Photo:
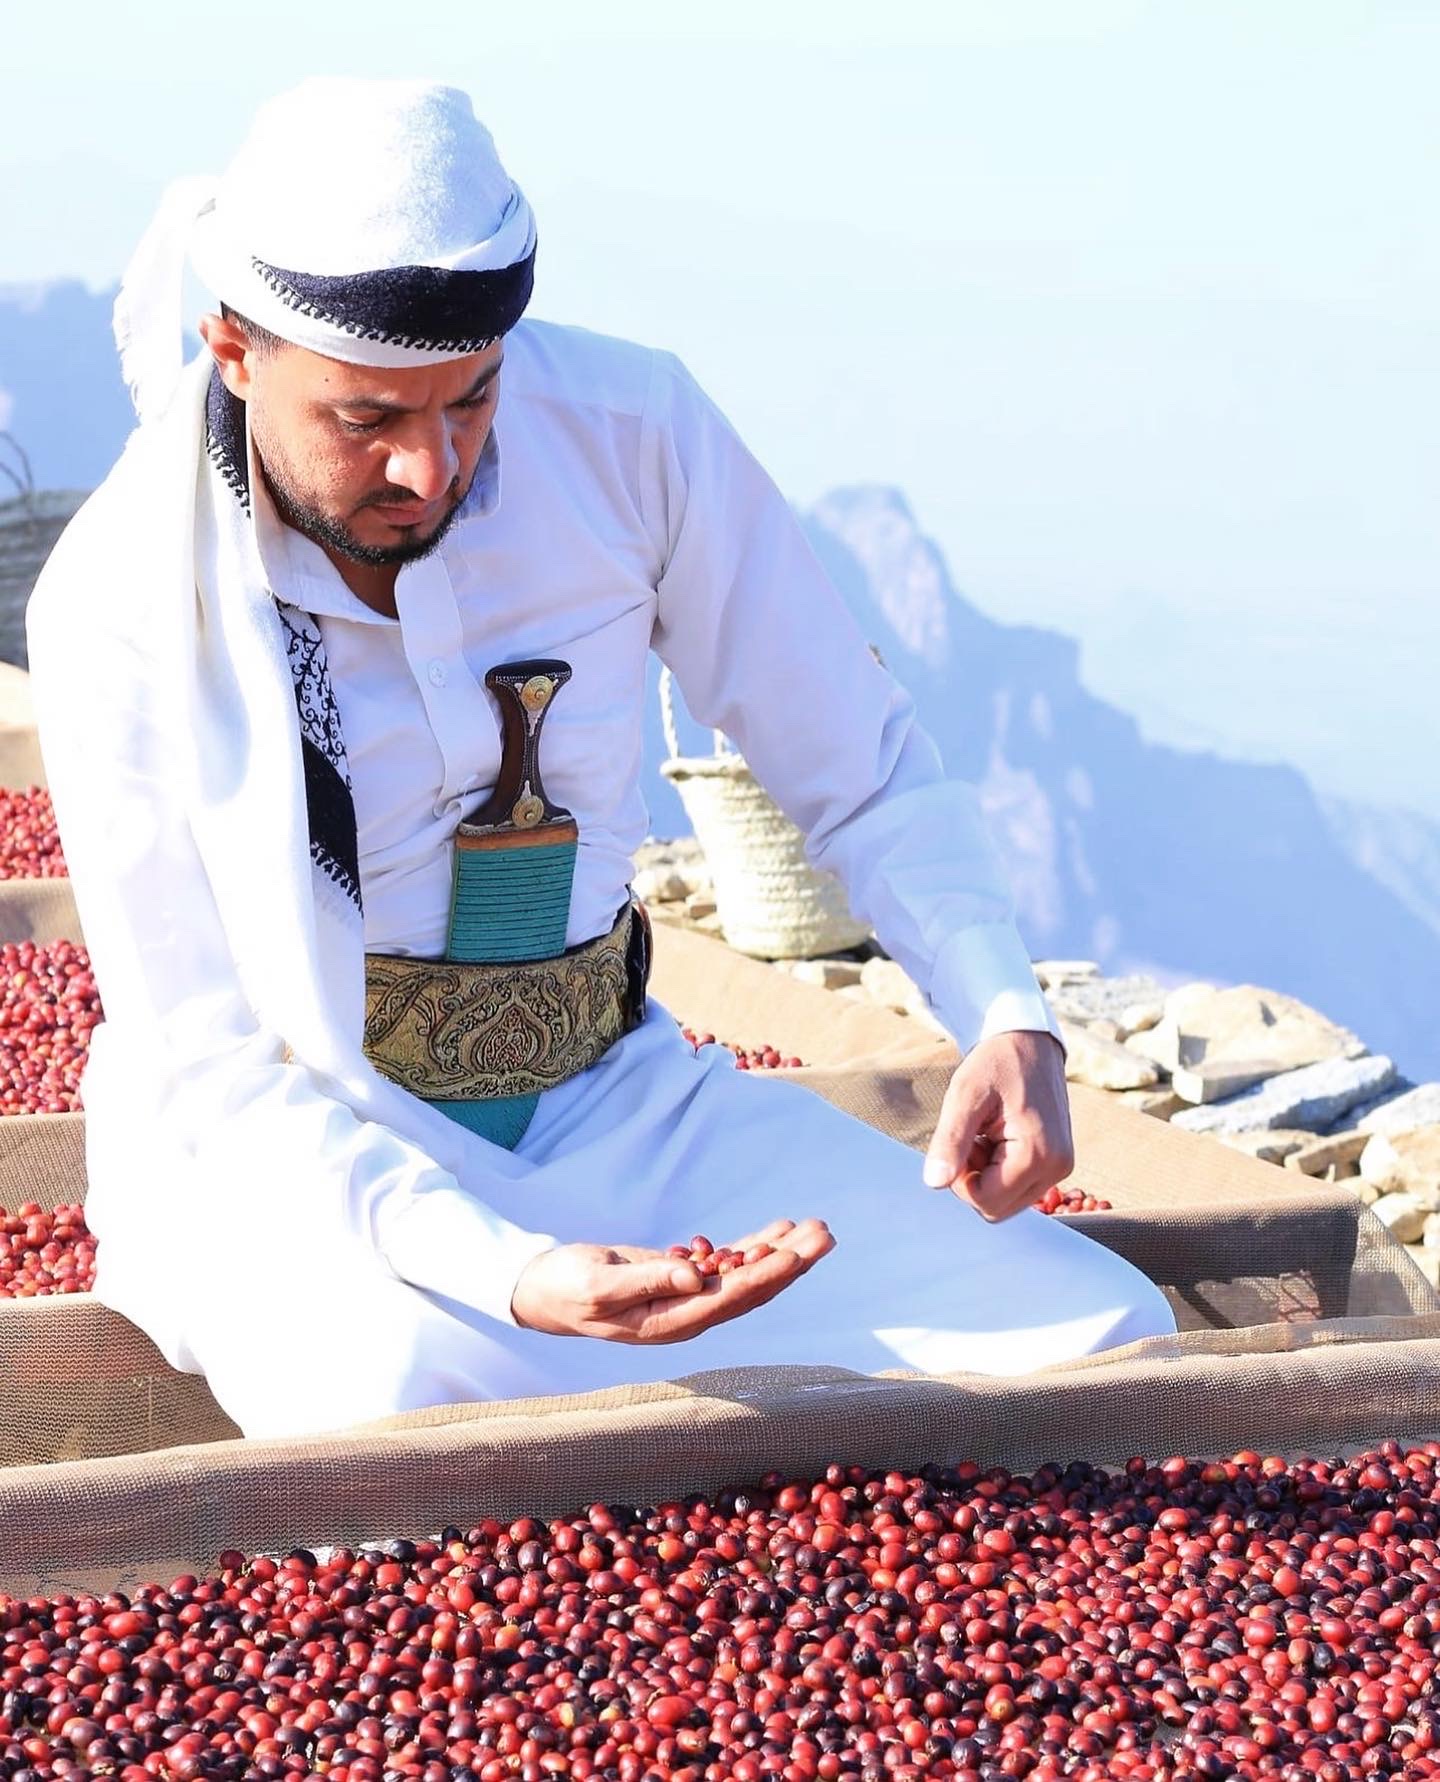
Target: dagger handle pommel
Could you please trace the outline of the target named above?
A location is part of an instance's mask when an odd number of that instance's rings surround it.
[[[500,664],[488,670],[483,679],[499,705],[502,729],[501,761],[495,786],[488,800],[462,825],[462,830],[483,827],[493,830],[526,831],[572,818],[570,812],[548,800],[540,775],[539,742],[544,720],[559,690],[571,677],[572,667],[562,659],[538,658]]]

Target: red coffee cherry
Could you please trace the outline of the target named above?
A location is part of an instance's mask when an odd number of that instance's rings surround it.
[[[1053,1214],[1061,1212],[1089,1212],[1103,1210],[1113,1210],[1110,1202],[1075,1189],[1054,1185],[1046,1190],[1040,1201],[1036,1203],[1037,1210],[1045,1214]]]
[[[88,1291],[93,1286],[96,1242],[86,1225],[83,1210],[79,1205],[63,1204],[50,1211],[28,1201],[12,1213],[0,1206],[0,1299],[27,1298]]]
[[[86,949],[66,940],[42,945],[27,941],[0,945],[0,1114],[70,1112],[80,1108],[79,1084],[88,1052],[90,1032],[104,1017]]]
[[[793,1069],[804,1068],[803,1061],[795,1056],[783,1056],[777,1048],[768,1044],[755,1047],[746,1047],[734,1042],[720,1042],[735,1055],[736,1069]],[[697,1051],[703,1046],[717,1043],[714,1034],[706,1032],[698,1035],[689,1027],[681,1026],[682,1035]]]
[[[1223,1459],[1050,1463],[1025,1476],[974,1462],[878,1472],[836,1461],[815,1478],[765,1477],[643,1508],[597,1503],[555,1520],[487,1518],[425,1538],[252,1558],[226,1549],[214,1573],[121,1592],[0,1597],[0,1776],[225,1779],[321,1775],[339,1782],[578,1779],[582,1782],[918,1782],[922,1778],[1168,1782],[1221,1776],[1294,1782],[1440,1777],[1440,1443],[1387,1443],[1346,1460],[1288,1460],[1248,1448]]]
[[[0,788],[0,880],[67,877],[69,873],[62,852],[50,794],[45,788],[32,787],[26,790]]]

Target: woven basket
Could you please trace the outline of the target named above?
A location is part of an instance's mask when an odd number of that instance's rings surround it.
[[[741,952],[760,958],[812,958],[857,946],[868,938],[871,930],[850,913],[843,886],[834,874],[815,870],[805,856],[803,835],[757,781],[743,758],[731,749],[722,731],[714,731],[714,753],[709,758],[680,756],[669,668],[664,668],[658,684],[669,756],[660,771],[676,786],[712,873],[717,913],[728,945]]]

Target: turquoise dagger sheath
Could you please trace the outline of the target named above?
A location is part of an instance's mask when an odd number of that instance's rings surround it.
[[[489,798],[456,832],[447,960],[469,963],[492,963],[549,959],[564,952],[578,842],[578,825],[570,812],[548,800],[539,772],[539,735],[554,696],[573,674],[564,660],[541,658],[507,663],[491,668],[483,678],[499,704],[502,726],[502,753],[496,784]],[[479,1135],[510,1148],[519,1142],[538,1104],[539,1091],[516,1096],[474,1100],[438,1100],[431,1104]]]

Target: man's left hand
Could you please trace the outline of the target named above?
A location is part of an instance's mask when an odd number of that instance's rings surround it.
[[[991,1222],[1001,1221],[1037,1201],[1075,1168],[1063,1049],[1050,1032],[1038,1031],[1000,1032],[978,1043],[964,1058],[948,1087],[926,1160],[924,1178],[931,1187],[947,1187]]]

